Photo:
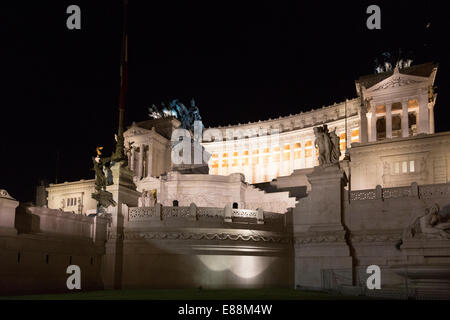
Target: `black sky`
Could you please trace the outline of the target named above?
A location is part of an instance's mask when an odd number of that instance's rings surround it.
[[[440,64],[437,78],[438,96],[435,114],[437,132],[450,130],[448,119],[450,60],[447,52],[448,32],[448,10],[439,3],[402,1],[375,2],[269,1],[246,2],[218,1],[149,2],[129,0],[129,89],[126,124],[147,119],[147,106],[176,98],[187,104],[192,97],[197,101],[206,127],[254,121],[297,113],[356,96],[354,82],[360,75],[373,73],[373,59],[384,51],[412,51],[415,64],[431,61]],[[2,65],[1,86],[1,135],[0,186],[20,201],[32,201],[34,187],[42,177],[54,182],[57,173],[59,182],[92,178],[91,158],[98,144],[111,151],[116,131],[121,37],[122,5],[120,1],[60,1],[6,2],[0,5],[0,27]],[[82,14],[81,30],[67,30],[66,25],[66,7],[71,4],[80,5]],[[382,30],[367,30],[366,25],[366,7],[377,3],[381,8]],[[60,165],[56,169],[57,153]]]

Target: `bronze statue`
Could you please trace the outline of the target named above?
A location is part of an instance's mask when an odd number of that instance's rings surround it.
[[[92,157],[94,167],[92,168],[95,172],[95,188],[97,191],[106,189],[107,181],[104,172],[104,168],[103,163],[98,155],[97,156],[96,158]]]

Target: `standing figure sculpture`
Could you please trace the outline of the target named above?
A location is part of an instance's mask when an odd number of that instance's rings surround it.
[[[104,171],[104,167],[102,162],[98,154],[96,158],[92,157],[94,167],[92,168],[95,172],[95,187],[96,191],[105,190],[107,183],[107,182]]]
[[[336,127],[334,130],[329,133],[331,142],[332,143],[331,162],[333,163],[338,163],[341,155],[340,146],[340,139],[338,135],[336,133]]]
[[[314,142],[314,146],[319,149],[319,155],[318,159],[319,161],[319,165],[322,166],[329,164],[334,164],[339,162],[340,154],[340,138],[336,135],[335,131],[329,132],[326,124],[321,127],[314,127],[314,133],[316,138]]]
[[[326,164],[331,163],[330,157],[331,155],[331,141],[327,134],[325,134],[324,129],[323,127],[314,127],[314,133],[316,137],[314,144],[315,147],[319,149],[319,164],[322,165]]]

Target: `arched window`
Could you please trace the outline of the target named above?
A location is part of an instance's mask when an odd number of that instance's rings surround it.
[[[173,200],[173,207],[178,207],[179,205],[179,204],[178,200]]]
[[[238,209],[238,203],[236,202],[234,202],[232,206],[233,209]]]

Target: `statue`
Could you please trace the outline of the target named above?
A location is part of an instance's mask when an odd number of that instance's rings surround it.
[[[151,205],[154,206],[156,205],[157,201],[157,190],[155,189],[154,188],[151,192],[151,198],[150,196],[151,201]]]
[[[144,207],[145,205],[145,196],[146,192],[145,189],[144,189],[141,194],[141,195],[138,199],[138,207]]]
[[[105,190],[107,185],[109,181],[112,185],[112,173],[108,166],[105,169],[105,164],[111,159],[107,158],[103,159],[100,158],[102,147],[97,147],[96,151],[98,156],[92,158],[94,167],[92,168],[95,172],[95,188],[96,192],[92,193],[92,198],[97,201],[97,211],[98,213],[102,211],[102,208],[106,208],[110,206],[115,206],[116,202],[114,201],[111,193]],[[104,170],[106,170],[108,177],[106,176]]]
[[[156,203],[156,190],[154,189],[151,191],[147,191],[144,189],[141,194],[141,195],[138,199],[138,207],[153,207]]]
[[[338,163],[341,155],[340,146],[340,139],[335,132],[336,131],[336,127],[332,132],[329,133],[332,146],[331,155],[331,162],[333,163]]]
[[[319,149],[319,165],[321,166],[338,163],[341,155],[340,148],[340,138],[336,135],[335,130],[333,132],[329,132],[326,123],[321,127],[314,127],[314,133],[316,137],[314,142],[314,146]]]
[[[414,238],[420,236],[427,238],[444,239],[450,239],[450,222],[442,221],[443,219],[439,212],[440,212],[439,204],[435,204],[429,208],[425,208],[425,215],[420,216],[414,219],[410,225],[404,230],[403,235],[403,239]]]
[[[177,118],[181,123],[180,128],[188,129],[189,130],[194,131],[194,121],[201,121],[201,118],[199,110],[195,103],[194,99],[191,100],[191,105],[189,109],[182,103],[177,99],[173,99],[169,104],[169,108],[162,102],[159,108],[156,105],[152,104],[152,106],[148,108],[150,118],[155,119],[170,117],[172,116]]]
[[[107,183],[104,171],[103,164],[98,154],[96,158],[92,157],[94,167],[92,168],[95,172],[95,188],[97,191],[101,190],[105,190],[106,188]],[[97,151],[98,153],[98,149],[97,147]]]
[[[129,158],[131,161],[131,156],[133,148],[134,141],[130,142],[128,142],[128,146],[125,147],[125,154],[126,156],[124,162],[124,166],[129,166]]]

